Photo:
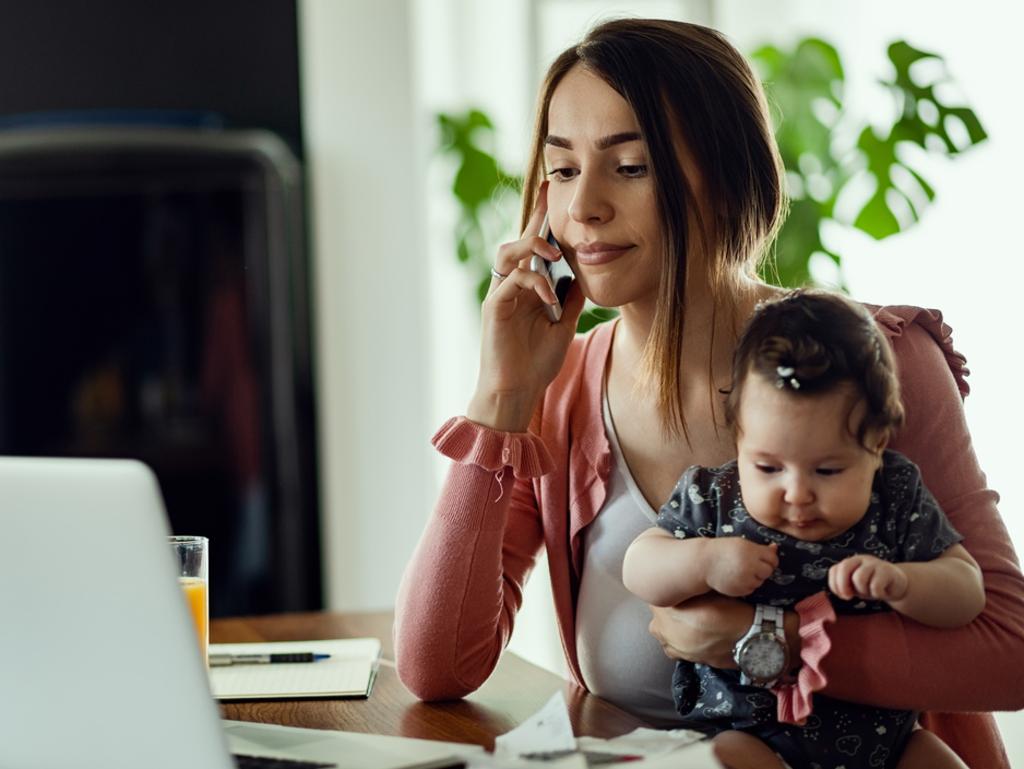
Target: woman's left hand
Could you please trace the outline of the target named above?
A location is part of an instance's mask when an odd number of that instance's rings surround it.
[[[651,607],[653,616],[649,630],[670,658],[705,664],[717,668],[737,668],[733,655],[734,646],[750,627],[754,616],[754,606],[739,600],[709,593],[691,599],[682,604],[672,607]]]

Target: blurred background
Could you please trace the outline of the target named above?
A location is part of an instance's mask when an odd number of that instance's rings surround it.
[[[800,127],[789,181],[801,215],[800,267],[819,284],[844,286],[858,300],[941,308],[972,371],[967,409],[976,449],[1018,550],[1024,549],[1024,492],[1015,463],[1024,421],[1014,403],[1021,367],[1012,341],[1022,275],[1019,202],[1024,169],[1021,99],[1013,96],[1022,12],[994,0],[971,4],[822,0],[654,0],[619,3],[590,0],[184,0],[175,3],[4,1],[0,33],[0,453],[140,457],[156,469],[176,531],[211,535],[213,615],[316,609],[390,609],[404,565],[427,519],[447,463],[430,449],[429,438],[446,417],[462,412],[475,382],[479,338],[478,281],[495,245],[514,236],[517,207],[507,188],[521,170],[529,138],[536,87],[548,62],[594,23],[613,16],[657,16],[708,24],[722,30],[779,87],[772,100],[784,128]],[[531,582],[511,647],[540,665],[563,670],[543,563]],[[908,91],[890,86],[908,72],[936,96],[916,117],[947,130],[885,145],[906,109]],[[803,100],[814,122],[787,115],[792,71],[771,64],[802,61],[816,97]],[[1024,761],[1024,719],[999,716],[1011,753]],[[474,159],[507,185],[481,186],[461,172]],[[887,150],[894,188],[881,191],[871,170]],[[944,108],[969,108],[978,121],[942,118]],[[913,50],[938,55],[918,63]]]

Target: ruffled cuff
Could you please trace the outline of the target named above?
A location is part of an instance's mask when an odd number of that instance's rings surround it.
[[[498,431],[476,423],[463,416],[447,420],[432,438],[432,444],[440,453],[461,464],[472,464],[491,471],[499,471],[510,466],[516,478],[540,477],[554,469],[554,463],[543,441],[531,432],[515,433]]]
[[[812,694],[824,688],[827,681],[820,667],[822,661],[831,649],[831,643],[824,626],[826,622],[835,622],[836,616],[826,592],[819,592],[799,602],[795,607],[800,619],[799,634],[802,640],[801,655],[802,666],[794,683],[780,685],[774,689],[777,699],[777,717],[779,722],[803,725],[812,710]]]

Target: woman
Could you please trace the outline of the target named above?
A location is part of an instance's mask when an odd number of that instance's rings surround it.
[[[484,313],[479,383],[465,415],[447,422],[435,437],[435,446],[455,461],[427,529],[403,579],[396,610],[396,654],[401,680],[422,699],[457,698],[474,690],[487,678],[508,640],[525,581],[542,546],[546,548],[560,630],[570,673],[578,684],[655,723],[672,724],[671,657],[733,668],[732,649],[754,621],[751,606],[720,597],[703,597],[673,609],[651,609],[628,595],[621,583],[622,554],[635,536],[650,525],[683,469],[693,464],[718,465],[736,456],[717,391],[728,385],[736,336],[758,302],[779,292],[755,278],[758,259],[779,225],[785,208],[780,164],[759,85],[742,56],[713,30],[677,22],[625,20],[603,24],[554,62],[542,88],[524,203],[524,238],[500,248]],[[789,659],[801,661],[799,684],[779,694],[782,705],[799,713],[813,690],[882,707],[934,711],[1013,709],[1024,705],[1024,584],[1015,555],[971,448],[962,409],[966,370],[938,313],[903,307],[871,309],[895,348],[907,424],[892,445],[913,460],[984,573],[988,602],[982,615],[964,629],[937,631],[892,615],[830,619],[827,601],[784,616]],[[928,714],[923,721],[974,766],[1007,766],[991,716]],[[559,323],[550,323],[542,305],[555,299],[541,277],[527,268],[530,255],[557,260],[559,251],[537,236],[545,215],[576,277]],[[620,310],[620,319],[573,338],[584,297]]]

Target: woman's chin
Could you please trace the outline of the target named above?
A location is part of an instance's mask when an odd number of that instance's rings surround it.
[[[627,305],[653,303],[657,301],[658,282],[656,277],[645,277],[647,271],[644,264],[620,259],[614,266],[610,264],[595,268],[577,267],[581,288],[585,296],[590,302],[603,308],[620,309]],[[649,275],[656,276],[656,272],[651,271]]]
[[[584,295],[590,303],[604,309],[617,309],[636,300],[635,293],[628,290],[628,286],[623,286],[620,280],[617,285],[615,280],[609,277],[602,277],[584,279],[581,283]]]

